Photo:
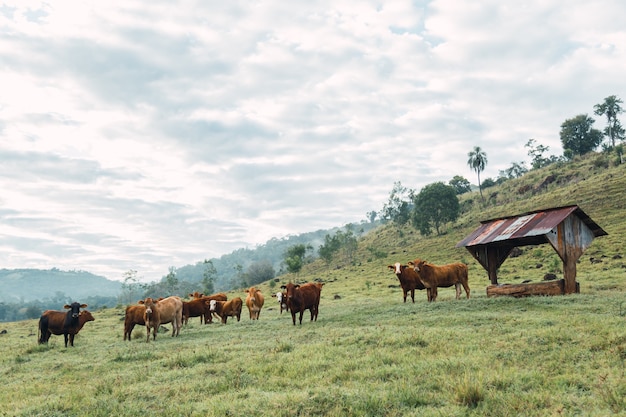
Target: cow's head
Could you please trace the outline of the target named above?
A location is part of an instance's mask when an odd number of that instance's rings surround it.
[[[72,304],[68,305],[69,304],[64,305],[64,308],[70,310],[68,313],[74,319],[78,318],[80,311],[81,308],[86,308],[88,304],[80,304],[77,302],[73,302]]]
[[[296,290],[301,287],[297,284],[289,283],[280,287],[283,289],[285,289],[285,293],[286,301],[289,301],[295,296]]]
[[[212,299],[207,302],[209,306],[209,310],[212,312],[214,312],[216,309],[217,301]]]
[[[94,321],[95,319],[91,313],[87,310],[84,310],[80,312],[79,316],[85,323],[90,321]]]
[[[415,261],[408,262],[408,265],[413,268],[418,273],[426,262],[422,260],[418,259],[413,260]]]
[[[274,294],[271,295],[276,298],[280,306],[284,309],[288,308],[287,307],[286,302],[286,293],[282,292],[278,292]]]
[[[388,269],[392,271],[397,275],[400,275],[404,266],[399,262],[397,262],[393,265],[388,265]]]
[[[158,300],[154,300],[153,298],[149,297],[144,300],[139,300],[138,303],[141,304],[145,305],[145,309],[144,316],[149,319],[151,318],[153,313],[153,309],[154,309]]]

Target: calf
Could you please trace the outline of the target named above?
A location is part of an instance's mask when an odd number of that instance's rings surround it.
[[[414,268],[424,286],[432,291],[429,301],[435,301],[437,296],[437,287],[449,287],[454,285],[456,290],[456,300],[460,299],[462,285],[466,293],[466,297],[470,299],[470,289],[468,283],[468,269],[467,265],[459,262],[451,264],[438,266],[419,259],[407,263]]]
[[[286,303],[286,293],[282,292],[278,292],[274,294],[271,296],[276,298],[279,304],[280,308],[280,314],[282,314],[283,310],[287,310],[288,312],[288,307]]]
[[[206,301],[207,305],[209,305],[209,309],[211,313],[215,313],[220,316],[223,324],[227,324],[227,317],[236,317],[238,322],[240,319],[243,302],[240,297],[236,297],[232,299],[227,301],[213,300]]]
[[[125,312],[124,333],[124,341],[126,340],[130,341],[133,329],[135,325],[145,325],[144,315],[145,311],[145,305],[141,304],[131,305],[127,307]]]
[[[319,305],[323,283],[308,283],[301,286],[293,283],[289,283],[280,287],[286,291],[287,305],[292,316],[293,325],[296,325],[296,314],[299,313],[299,322],[301,325],[304,311],[308,309],[311,314],[311,321],[317,321]]]
[[[67,348],[69,342],[72,347],[74,346],[74,337],[82,328],[86,322],[95,320],[91,313],[86,310],[80,311],[81,308],[86,308],[88,304],[81,304],[74,302],[70,305],[65,304],[64,308],[68,310],[67,312],[61,311],[46,310],[40,317],[38,328],[39,332],[38,343],[40,344],[47,343],[52,334],[59,335],[64,334],[65,347]]]
[[[180,327],[182,327],[182,300],[177,296],[171,296],[163,299],[155,300],[149,297],[144,300],[140,300],[139,303],[145,305],[144,320],[147,331],[147,337],[146,342],[150,341],[150,330],[153,329],[153,340],[156,340],[157,331],[161,324],[172,323],[172,337],[179,335]]]
[[[212,299],[226,301],[227,297],[225,293],[219,293],[208,296],[205,296],[196,292],[196,293],[189,295],[194,298],[188,302],[183,300],[183,323],[186,325],[188,321],[189,317],[200,317],[201,323],[207,324],[212,322],[212,315],[208,309],[208,307],[205,302]]]
[[[411,299],[413,303],[415,302],[414,297],[415,289],[423,290],[425,287],[419,279],[417,272],[411,267],[407,265],[403,265],[399,262],[396,262],[395,265],[388,265],[388,269],[394,272],[398,279],[403,292],[403,297],[405,304],[406,302],[408,293],[410,292]],[[430,299],[430,289],[427,289],[428,296]]]
[[[246,290],[247,295],[245,300],[247,308],[248,308],[251,320],[258,320],[262,308],[264,303],[264,297],[260,290],[259,291],[256,287],[252,287]]]

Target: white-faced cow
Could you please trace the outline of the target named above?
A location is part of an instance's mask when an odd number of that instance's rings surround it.
[[[223,324],[227,324],[227,317],[236,317],[238,322],[240,319],[243,302],[240,297],[236,297],[232,299],[227,301],[213,300],[207,301],[211,313],[215,313],[220,316]]]
[[[279,305],[280,310],[280,314],[282,314],[283,310],[287,310],[288,312],[288,307],[286,303],[286,293],[284,292],[278,292],[274,294],[271,296],[276,298]]]
[[[456,300],[460,299],[462,285],[466,293],[466,297],[470,299],[470,289],[468,283],[468,269],[467,265],[459,262],[440,266],[428,263],[419,259],[417,259],[408,263],[417,273],[420,280],[424,286],[432,291],[428,301],[435,301],[438,295],[437,288],[442,287],[450,287],[454,285],[456,290]]]
[[[398,279],[403,292],[403,297],[405,304],[409,292],[413,303],[415,302],[414,295],[415,289],[422,290],[426,288],[420,280],[416,271],[411,267],[402,264],[396,261],[395,265],[388,265],[388,269],[394,272]],[[428,296],[430,299],[430,289],[428,289]]]
[[[81,308],[86,308],[88,304],[81,304],[76,301],[71,304],[63,307],[69,311],[62,311],[46,310],[40,317],[38,328],[39,332],[38,343],[40,344],[47,343],[52,334],[59,335],[64,334],[65,347],[68,347],[68,341],[73,348],[74,344],[74,336],[81,330],[85,323],[95,320],[92,314],[86,310],[80,311]]]

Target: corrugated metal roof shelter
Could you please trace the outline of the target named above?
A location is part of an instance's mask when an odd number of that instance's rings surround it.
[[[576,205],[534,211],[514,216],[481,221],[481,225],[468,236],[456,245],[456,247],[465,247],[487,271],[492,284],[497,285],[497,270],[515,247],[550,243],[563,261],[564,277],[563,294],[576,293],[576,261],[590,245],[593,238],[608,234]]]

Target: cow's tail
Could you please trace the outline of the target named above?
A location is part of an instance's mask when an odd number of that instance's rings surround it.
[[[42,344],[47,342],[47,340],[46,336],[48,332],[48,317],[44,315],[40,317],[38,329],[38,344]]]

